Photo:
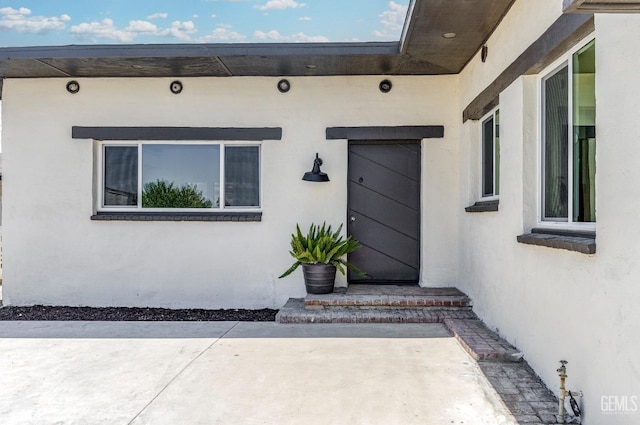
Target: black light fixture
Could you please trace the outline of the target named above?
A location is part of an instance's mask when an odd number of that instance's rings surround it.
[[[302,180],[306,181],[315,182],[325,182],[329,181],[329,176],[325,173],[321,172],[320,167],[323,163],[322,159],[320,159],[318,153],[316,153],[316,158],[315,158],[312,171],[304,173]]]
[[[481,49],[481,60],[483,63],[486,62],[488,54],[488,47],[487,45],[483,45]]]
[[[74,94],[78,93],[80,89],[80,86],[78,82],[74,80],[70,81],[69,81],[66,86],[66,89],[69,93]]]
[[[291,86],[290,82],[286,79],[282,79],[278,82],[277,86],[278,90],[282,93],[286,93],[290,90]]]
[[[178,80],[174,80],[170,85],[170,91],[174,94],[178,94],[182,92],[183,88],[183,84]]]
[[[379,90],[383,93],[387,93],[391,91],[392,87],[392,83],[390,80],[386,79],[384,80],[382,80],[379,85]]]

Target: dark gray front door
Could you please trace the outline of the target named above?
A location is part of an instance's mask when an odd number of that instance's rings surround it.
[[[420,143],[412,141],[390,141],[373,143],[349,142],[348,187],[348,231],[355,239],[359,240],[363,248],[349,255],[348,260],[369,275],[363,278],[349,272],[349,282],[402,282],[413,283],[419,281],[420,259]]]

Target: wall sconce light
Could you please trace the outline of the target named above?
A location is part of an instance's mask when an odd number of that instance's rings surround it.
[[[390,80],[386,79],[384,80],[382,80],[379,85],[379,90],[383,93],[387,93],[391,91],[392,87],[392,83]]]
[[[487,57],[488,53],[488,47],[487,45],[483,45],[481,49],[481,60],[483,63],[486,62]]]
[[[316,157],[313,166],[312,171],[304,173],[302,180],[306,181],[315,182],[325,182],[329,181],[329,176],[325,173],[321,172],[320,167],[323,163],[322,159],[320,159],[318,153],[316,153]]]
[[[286,93],[290,90],[291,86],[290,82],[286,79],[281,79],[277,84],[277,86],[278,90],[282,93]]]
[[[66,86],[66,89],[69,93],[74,94],[78,93],[80,89],[80,86],[78,82],[74,80],[70,81],[69,81]]]
[[[181,93],[183,89],[183,85],[180,81],[176,80],[177,81],[173,81],[170,85],[170,90],[173,94],[177,94]]]

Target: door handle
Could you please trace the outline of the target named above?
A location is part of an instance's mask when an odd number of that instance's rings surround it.
[[[350,218],[351,222],[355,222],[356,221],[356,217],[355,216],[351,216]]]

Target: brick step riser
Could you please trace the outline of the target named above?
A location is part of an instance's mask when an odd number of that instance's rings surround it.
[[[334,308],[357,307],[382,308],[435,308],[439,309],[456,308],[460,308],[471,309],[472,307],[470,300],[421,300],[401,299],[391,300],[387,299],[371,300],[349,299],[330,300],[306,299],[304,301],[305,308]]]
[[[473,319],[477,317],[470,309],[460,309],[456,310],[443,308],[391,309],[370,308],[366,309],[340,308],[324,309],[304,309],[302,299],[299,304],[295,302],[282,308],[275,319],[280,323],[442,323],[445,318],[456,319]]]
[[[281,317],[275,320],[282,324],[292,324],[315,323],[442,323],[442,320],[438,319],[427,319],[423,320],[402,318],[352,318],[354,317],[330,318],[331,319],[309,317],[301,318],[291,318]]]
[[[305,309],[311,311],[345,309],[357,311],[358,310],[396,310],[413,309],[436,310],[465,311],[472,311],[472,306],[440,306],[410,305],[397,305],[393,304],[381,305],[351,305],[347,304],[335,305],[320,305],[316,304],[306,305],[305,303]]]

